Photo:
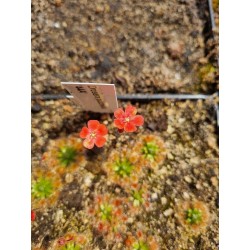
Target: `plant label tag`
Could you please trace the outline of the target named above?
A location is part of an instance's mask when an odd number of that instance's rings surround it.
[[[73,101],[77,104],[81,105],[85,111],[90,111],[100,113],[113,113],[118,107],[116,92],[115,86],[114,84],[96,83],[88,83],[68,82],[62,82],[61,84],[73,97]]]

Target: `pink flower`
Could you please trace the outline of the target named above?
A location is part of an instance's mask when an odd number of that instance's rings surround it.
[[[138,110],[134,107],[130,105],[128,105],[125,110],[125,112],[122,110],[124,109],[118,108],[114,113],[115,118],[114,123],[115,127],[116,127],[121,131],[125,130],[127,132],[133,132],[137,130],[136,126],[142,126],[144,122],[144,120],[143,116],[139,115],[136,115],[137,111]]]
[[[108,132],[108,131],[105,125],[99,123],[99,121],[95,120],[89,120],[88,123],[88,127],[83,127],[80,133],[80,137],[85,139],[83,142],[84,147],[91,149],[96,145],[98,147],[103,147],[106,141],[106,138],[103,136],[106,136]]]

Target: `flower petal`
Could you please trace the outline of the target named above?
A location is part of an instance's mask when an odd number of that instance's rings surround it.
[[[100,124],[97,130],[97,135],[101,136],[105,136],[108,132],[108,131],[105,125],[101,124]]]
[[[124,109],[119,108],[115,110],[114,115],[116,118],[123,118],[124,114],[125,114],[123,110]]]
[[[123,129],[124,127],[124,122],[123,122],[119,119],[115,119],[114,122],[114,126],[118,128],[119,129]]]
[[[129,116],[133,116],[136,115],[137,111],[137,110],[134,106],[130,105],[128,105],[125,110],[125,114]]]
[[[88,138],[83,141],[83,146],[89,149],[92,149],[94,146],[94,139],[90,139]]]
[[[98,147],[103,147],[106,141],[106,138],[102,136],[97,136],[95,140],[95,145]]]
[[[126,132],[133,132],[137,130],[136,126],[131,122],[129,122],[125,124],[124,129]]]
[[[89,133],[89,129],[87,127],[83,127],[80,133],[80,137],[82,138],[86,138]]]
[[[140,115],[136,115],[136,116],[132,118],[131,123],[132,121],[134,125],[138,126],[142,126],[144,124],[144,120],[143,116]]]
[[[100,125],[99,121],[95,120],[89,120],[88,123],[88,128],[92,131],[98,129],[99,125]]]

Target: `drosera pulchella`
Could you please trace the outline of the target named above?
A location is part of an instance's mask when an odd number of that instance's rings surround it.
[[[180,224],[190,232],[193,234],[199,234],[205,231],[210,222],[211,216],[209,212],[209,210],[207,206],[204,202],[196,200],[192,201],[187,201],[179,202],[177,205],[176,215]]]
[[[112,183],[117,184],[124,188],[125,190],[129,190],[130,191],[132,185],[138,183],[138,182],[141,177],[143,173],[141,166],[137,164],[138,158],[136,155],[133,155],[132,151],[127,148],[122,148],[120,149],[116,149],[111,152],[106,162],[104,162],[103,167],[105,171],[107,174],[108,181]]]
[[[137,164],[142,168],[147,167],[154,169],[156,169],[163,164],[164,161],[166,157],[167,151],[166,146],[163,139],[160,136],[156,135],[151,134],[147,135],[142,135],[139,137],[132,150],[133,154],[133,156],[138,158]]]
[[[73,250],[92,249],[88,247],[90,247],[92,238],[92,233],[91,235],[88,231],[83,233],[69,232],[65,233],[63,236],[59,237],[52,242],[49,248],[49,250]]]
[[[129,198],[129,209],[131,216],[135,216],[138,214],[139,214],[143,213],[144,209],[150,206],[150,201],[149,203],[150,196],[148,188],[148,186],[146,183],[140,182],[141,183],[133,184],[131,187],[131,189],[129,193],[128,192]]]
[[[32,172],[31,196],[32,200],[32,207],[33,209],[37,209],[47,207],[54,206],[58,200],[59,195],[62,188],[62,184],[60,176],[56,175],[52,172],[46,169],[40,168],[35,168]]]
[[[80,139],[78,135],[71,135],[67,137],[62,137],[55,140],[51,140],[47,148],[47,151],[43,154],[42,161],[46,166],[48,168],[52,170],[61,175],[68,173],[72,173],[79,169],[80,167],[84,167],[86,165],[87,161],[85,158],[83,153],[84,149],[82,144],[82,140]]]
[[[112,194],[106,193],[101,194],[95,194],[94,199],[93,206],[89,208],[88,213],[91,219],[93,227],[99,234],[103,235],[104,239],[108,242],[118,243],[122,241],[122,236],[127,230],[127,225],[126,223],[128,219],[127,209],[128,200],[127,198],[117,197]]]
[[[159,244],[157,241],[156,237],[152,236],[153,235],[148,235],[144,232],[140,230],[139,230],[134,234],[130,233],[129,232],[125,241],[125,245],[127,250],[159,250]]]

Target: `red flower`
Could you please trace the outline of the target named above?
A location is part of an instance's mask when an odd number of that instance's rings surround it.
[[[137,130],[136,126],[142,126],[144,122],[144,120],[143,116],[139,115],[136,115],[137,111],[138,110],[134,107],[130,105],[126,107],[125,112],[122,110],[124,109],[118,108],[114,113],[115,118],[114,123],[115,127],[122,131],[124,130],[127,132],[133,132]]]
[[[36,215],[35,211],[31,210],[31,221],[35,221]]]
[[[85,139],[83,142],[84,147],[91,149],[96,145],[98,147],[103,147],[106,141],[106,138],[103,136],[107,135],[108,131],[105,125],[99,123],[99,121],[95,120],[89,120],[88,123],[88,127],[83,127],[80,133],[80,137]]]

